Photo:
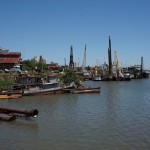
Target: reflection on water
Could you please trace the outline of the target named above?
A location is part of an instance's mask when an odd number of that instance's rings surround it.
[[[11,122],[0,122],[1,133],[0,138],[0,149],[8,150],[15,149],[26,149],[31,150],[35,149],[54,150],[78,150],[89,149],[93,150],[108,149],[122,149],[126,150],[141,149],[141,150],[150,148],[150,144],[149,140],[150,134],[150,91],[149,93],[150,85],[150,80],[133,80],[129,82],[100,82],[86,81],[84,85],[91,86],[101,86],[101,93],[83,94],[74,94],[52,95],[38,96],[24,97],[18,100],[0,100],[0,106],[8,106],[18,108],[33,108],[38,109],[39,113],[38,118],[31,118],[27,119],[21,118]]]

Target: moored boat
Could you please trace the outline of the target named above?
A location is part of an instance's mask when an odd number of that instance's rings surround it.
[[[34,87],[28,87],[28,88],[24,90],[23,95],[27,96],[32,95],[37,95],[41,94],[39,95],[54,94],[59,94],[64,93],[63,89],[68,88],[66,89],[70,88],[74,88],[74,86],[72,85],[66,86],[62,86],[57,83],[43,83]]]
[[[101,81],[101,75],[97,74],[93,76],[92,80],[95,81]]]
[[[16,99],[22,97],[22,93],[18,92],[12,92],[6,91],[2,91],[0,94],[0,99]]]
[[[66,89],[74,88],[75,85],[73,83],[67,86],[65,85],[60,85],[57,79],[57,77],[53,76],[49,76],[48,79],[44,79],[44,78],[41,79],[41,83],[38,84],[34,86],[27,86],[26,90],[25,88],[23,94],[24,95],[37,95],[41,94],[39,95],[54,94],[59,94],[64,93],[63,89],[68,88]]]
[[[144,79],[145,78],[149,78],[149,71],[143,71],[142,75]]]
[[[56,75],[49,75],[46,77],[42,77],[44,76],[40,77],[39,76],[37,77],[32,76],[22,77],[18,78],[17,83],[13,85],[13,89],[19,89],[24,92],[23,93],[24,96],[37,95],[55,94],[59,94],[64,93],[63,89],[68,88],[68,89],[70,88],[74,88],[75,85],[73,83],[67,86],[63,85],[60,84]]]
[[[125,82],[126,81],[130,81],[131,80],[131,76],[129,72],[125,72],[124,75]]]

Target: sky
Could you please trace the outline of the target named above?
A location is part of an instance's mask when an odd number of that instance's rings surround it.
[[[70,47],[73,46],[73,58],[75,63],[79,62],[80,66],[82,66],[83,62],[85,43],[86,45],[86,66],[93,66],[104,63],[104,56],[106,60],[108,64],[108,38],[111,37],[112,61],[114,61],[114,51],[117,51],[119,64],[124,67],[134,65],[141,65],[141,57],[143,57],[144,63],[144,69],[150,69],[150,63],[149,59],[150,55],[150,0],[0,0],[0,4],[1,8],[0,13],[0,47],[3,48],[8,49],[13,52],[21,52],[22,58],[23,60],[30,59],[36,56],[42,56],[48,63],[52,62],[56,62],[60,65],[64,65],[66,60],[66,64],[69,64],[70,56]]]

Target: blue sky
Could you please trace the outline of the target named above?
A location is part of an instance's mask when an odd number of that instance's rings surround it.
[[[52,61],[57,62],[61,65],[64,65],[64,58],[66,59],[66,63],[69,64],[70,46],[73,46],[74,61],[77,62],[79,59],[82,66],[85,44],[87,44],[86,65],[92,66],[97,65],[97,62],[104,63],[104,57],[106,57],[106,61],[108,61],[108,37],[111,36],[112,44],[112,60],[114,57],[114,50],[117,51],[119,62],[124,66],[139,64],[142,56],[144,59],[144,69],[150,69],[150,63],[149,59],[150,55],[150,0],[0,0],[0,4],[1,8],[0,13],[0,47],[8,49],[11,51],[21,52],[23,60],[32,58],[41,55],[46,59],[48,64]]]

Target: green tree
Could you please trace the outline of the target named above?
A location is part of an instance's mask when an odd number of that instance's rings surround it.
[[[39,63],[35,63],[35,65],[36,67],[42,69],[40,70],[44,71],[48,70],[48,68],[46,64],[42,62],[37,62]]]
[[[22,62],[22,66],[23,70],[31,71],[35,69],[35,62],[29,60],[25,60]]]
[[[41,70],[46,71],[47,69],[47,65],[45,63],[41,62],[37,62],[33,60],[25,60],[22,62],[23,70],[32,71],[36,69],[34,68],[38,68],[38,70]]]
[[[68,85],[72,83],[73,82],[78,86],[82,83],[80,82],[84,80],[83,79],[81,76],[76,75],[76,74],[73,69],[66,69],[64,74],[62,75],[59,74],[59,76],[60,82],[66,85]]]

